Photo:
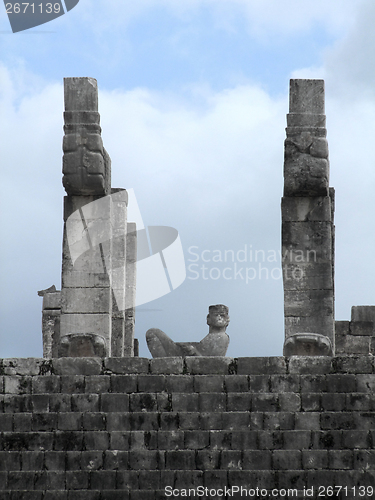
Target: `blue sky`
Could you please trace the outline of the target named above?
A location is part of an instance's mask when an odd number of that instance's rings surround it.
[[[99,100],[104,144],[112,159],[112,186],[134,188],[145,225],[164,225],[178,228],[188,267],[193,252],[251,249],[277,252],[280,248],[280,199],[282,195],[283,145],[289,78],[324,78],[326,82],[326,112],[331,164],[331,185],[336,188],[336,319],[350,319],[350,306],[374,303],[375,267],[373,263],[374,163],[373,139],[375,132],[375,37],[373,29],[375,7],[370,0],[345,1],[253,0],[142,0],[136,2],[113,0],[81,0],[74,9],[54,21],[13,35],[4,8],[0,15],[1,192],[1,266],[0,357],[41,356],[41,300],[35,292],[54,284],[60,288],[62,217],[61,154],[63,98],[62,78],[70,76],[90,76],[97,79],[100,91]],[[208,332],[205,320],[209,304],[224,303],[230,307],[231,323],[228,329],[231,339],[228,356],[281,355],[283,340],[283,297],[281,280],[271,279],[270,272],[280,263],[265,262],[268,273],[246,284],[244,279],[193,279],[196,275],[188,270],[185,282],[171,294],[139,308],[135,325],[143,356],[149,356],[143,337],[149,327],[161,328],[176,340],[199,340]],[[226,264],[209,262],[208,267],[222,270]]]

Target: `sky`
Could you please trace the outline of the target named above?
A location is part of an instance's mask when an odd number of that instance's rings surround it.
[[[160,328],[176,341],[199,341],[208,333],[206,317],[209,304],[226,304],[230,311],[228,356],[281,356],[284,338],[283,315],[283,293],[280,266],[281,226],[280,202],[283,190],[283,150],[290,78],[324,78],[326,89],[326,107],[331,176],[330,185],[336,188],[336,255],[335,268],[336,320],[349,320],[352,305],[374,305],[375,271],[374,253],[375,175],[375,31],[375,3],[371,0],[217,0],[124,0],[80,0],[76,7],[51,22],[13,34],[4,8],[0,7],[0,158],[1,162],[0,195],[1,278],[0,287],[0,357],[42,357],[41,312],[42,300],[36,292],[52,285],[61,288],[62,207],[64,192],[61,182],[63,122],[63,77],[86,76],[97,78],[103,142],[112,159],[112,186],[133,189],[146,226],[169,226],[178,230],[185,256],[186,280],[171,293],[136,308],[136,335],[140,343],[140,356],[151,357],[144,339],[148,328]],[[246,268],[251,268],[251,278],[246,281]]]

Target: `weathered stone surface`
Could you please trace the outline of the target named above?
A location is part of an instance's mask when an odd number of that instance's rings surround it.
[[[328,144],[326,138],[324,107],[324,82],[320,80],[290,80],[290,106],[287,122],[284,163],[284,197],[282,201],[282,258],[284,293],[285,337],[284,353],[307,355],[327,355],[327,350],[324,346],[332,346],[328,349],[331,356],[335,348],[334,323],[334,228],[333,223],[334,201],[334,192],[329,186]],[[313,342],[311,334],[318,334]],[[319,335],[328,336],[323,341]]]
[[[292,222],[320,221],[321,222],[325,221],[330,222],[331,220],[331,197],[323,196],[321,197],[283,197],[281,202],[282,210],[282,215],[283,221]]]
[[[333,314],[334,304],[331,290],[321,290],[323,289],[313,290],[285,290],[284,294],[285,300],[284,312],[286,317],[314,317],[321,314],[328,315]]]
[[[125,307],[125,333],[123,351],[123,356],[130,356],[134,355],[134,338],[135,318],[136,284],[136,273],[137,251],[137,232],[135,223],[127,223],[126,250],[126,284]]]
[[[59,357],[105,357],[108,348],[103,337],[99,335],[86,333],[84,334],[69,334],[62,336],[61,335],[59,349]]]
[[[54,359],[52,362],[53,368],[54,373],[58,375],[98,375],[102,373],[102,360],[95,358],[62,358],[58,359]]]
[[[324,97],[324,80],[310,79],[292,79],[290,82],[289,107],[290,113],[317,114],[325,114]]]
[[[351,322],[366,321],[370,321],[375,322],[375,306],[353,306],[351,312]]]
[[[288,148],[284,166],[284,196],[304,196],[308,197],[315,196],[329,196],[329,165],[328,160],[321,158],[314,157],[310,155],[295,152],[292,148]]]
[[[64,156],[63,161],[63,183],[68,195],[103,195],[110,194],[110,159],[104,148],[100,134],[101,130],[99,125],[100,119],[98,111],[98,92],[96,79],[88,78],[65,78],[64,83],[65,107],[64,117],[65,121],[65,135],[63,143]]]
[[[310,333],[297,333],[290,336],[285,340],[283,354],[286,356],[333,356],[333,347],[328,337],[325,335]]]
[[[96,287],[94,288],[86,288],[76,287],[74,288],[63,288],[61,295],[61,300],[63,311],[66,313],[105,313],[109,310],[111,301],[111,291],[109,287],[103,288]]]

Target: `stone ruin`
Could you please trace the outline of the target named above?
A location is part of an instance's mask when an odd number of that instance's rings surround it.
[[[44,358],[67,357],[109,357],[132,356],[137,353],[137,344],[134,339],[136,267],[136,228],[134,223],[127,223],[127,193],[125,189],[111,188],[111,160],[103,146],[98,108],[98,91],[96,79],[88,78],[65,78],[64,83],[65,105],[63,151],[63,184],[67,194],[64,199],[64,226],[62,268],[62,291],[56,291],[54,286],[38,293],[43,296],[43,317],[42,321],[43,343],[43,354]]]
[[[322,80],[292,80],[284,166],[285,187],[282,202],[282,231],[285,314],[284,356],[259,358],[194,355],[188,353],[151,359],[133,356],[134,296],[134,270],[135,254],[135,229],[126,225],[126,192],[110,189],[108,156],[101,145],[96,84],[92,79],[66,79],[65,88],[64,184],[67,190],[64,213],[63,283],[61,293],[52,288],[42,291],[44,358],[0,359],[0,500],[159,500],[171,497],[227,498],[324,499],[355,500],[375,497],[375,306],[353,306],[351,321],[334,321],[333,191],[330,187],[324,111],[324,89]],[[200,349],[199,343],[175,343],[186,348]],[[227,316],[228,310],[220,304],[215,309]],[[100,208],[104,225],[98,220],[96,207]],[[225,341],[225,326],[219,328]]]

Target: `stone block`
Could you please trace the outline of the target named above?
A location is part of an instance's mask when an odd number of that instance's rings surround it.
[[[317,469],[319,470],[328,468],[328,450],[302,450],[302,467],[305,469]]]
[[[66,111],[98,111],[98,91],[97,80],[90,78],[72,77],[74,78],[64,78],[64,102]]]
[[[298,450],[309,449],[311,445],[311,431],[303,430],[287,430],[283,433],[284,445],[284,449],[289,450]]]
[[[301,398],[300,394],[297,394],[292,392],[290,393],[284,393],[279,395],[279,401],[280,411],[286,411],[290,412],[299,411],[301,410]]]
[[[171,394],[172,400],[172,410],[175,412],[197,412],[199,408],[198,394],[178,393],[176,392]]]
[[[173,357],[171,358],[155,358],[150,360],[150,370],[152,374],[176,374],[174,375],[182,374],[184,369],[184,363],[182,357]]]
[[[332,368],[332,357],[316,356],[317,357],[311,356],[293,356],[289,361],[289,373],[294,374],[326,374],[331,372]]]
[[[307,412],[305,413],[295,413],[295,430],[320,430],[320,412]]]
[[[231,470],[242,470],[243,466],[242,461],[242,452],[237,450],[223,450],[221,453],[220,469]]]
[[[129,394],[101,394],[101,412],[125,412],[129,411]]]
[[[281,430],[290,429],[294,427],[294,413],[290,412],[281,411],[277,412],[265,412],[264,417],[263,426],[264,430]]]
[[[56,393],[60,392],[61,382],[59,376],[51,375],[45,376],[36,376],[32,378],[32,390],[33,394],[43,394]]]
[[[322,394],[321,399],[321,409],[327,411],[344,411],[346,407],[346,395],[342,393],[336,394],[338,393],[333,393],[329,392],[329,393]]]
[[[331,374],[327,376],[327,384],[328,392],[339,392],[343,393],[354,392],[356,391],[356,376],[353,374]]]
[[[314,221],[304,222],[282,222],[282,253],[284,264],[295,263],[293,264],[314,263],[332,263],[332,223],[325,221]]]
[[[345,335],[349,334],[350,321],[335,321],[335,331],[336,335]]]
[[[77,412],[96,412],[100,411],[99,406],[99,394],[73,394],[71,397],[72,411]],[[105,396],[107,395],[102,395]]]
[[[257,412],[278,411],[278,405],[279,407],[278,399],[278,395],[270,393],[266,393],[262,394],[252,394],[252,411]]]
[[[39,375],[41,368],[45,361],[43,358],[8,358],[2,360],[2,367],[4,375]]]
[[[373,339],[369,336],[349,335],[344,338],[343,347],[341,353],[344,354],[371,354],[371,341]]]
[[[318,315],[312,317],[302,316],[291,316],[285,317],[285,328],[286,338],[292,335],[302,333],[315,333],[327,336],[330,340],[334,338],[333,337],[334,321],[332,315]]]
[[[61,375],[100,375],[102,372],[102,360],[97,358],[62,358],[60,359],[55,359],[52,361],[54,373]]]
[[[106,358],[104,361],[104,368],[107,373],[120,374],[128,374],[135,373],[144,374],[149,372],[149,359],[145,358],[138,358]]]
[[[317,114],[324,114],[325,110],[324,105],[324,80],[310,79],[290,79],[289,104],[289,109],[290,113]]]
[[[331,222],[331,200],[329,196],[323,197],[283,197],[281,202],[282,218],[283,222],[306,222],[310,221]]]
[[[284,357],[243,357],[237,359],[237,371],[238,375],[259,375],[282,374],[287,374],[287,368],[286,361]]]
[[[106,430],[107,415],[103,413],[97,413],[93,412],[95,413],[84,413],[83,416],[83,421],[82,425],[84,430]]]
[[[351,310],[351,322],[367,321],[374,322],[375,322],[375,306],[353,306]]]
[[[299,392],[300,383],[298,375],[292,374],[287,375],[270,375],[270,384],[271,392],[279,393],[294,392]]]
[[[350,334],[353,335],[359,335],[363,336],[367,335],[374,336],[374,322],[372,321],[357,321],[353,322],[350,322]]]
[[[110,392],[111,388],[111,381],[110,376],[106,375],[95,375],[91,376],[85,376],[85,393],[103,393]]]
[[[301,450],[273,450],[272,453],[272,463],[273,469],[280,470],[300,470],[302,466],[302,454]]]
[[[373,372],[373,356],[357,355],[347,355],[343,356],[337,356],[332,359],[333,371],[336,373],[359,373],[364,374]]]
[[[214,356],[210,357],[198,356],[196,357],[185,357],[185,363],[187,372],[194,375],[204,374],[205,375],[215,374],[222,375],[226,375],[232,373],[234,362],[234,358]]]
[[[228,393],[227,398],[227,412],[238,411],[250,411],[251,405],[251,396],[249,393],[245,393]]]
[[[110,341],[111,319],[109,314],[62,314],[61,317],[60,328],[61,336],[72,334],[93,334],[103,338],[108,350],[110,347]]]
[[[161,392],[165,391],[166,385],[166,377],[163,375],[138,375],[138,392]]]
[[[143,412],[150,411],[157,411],[157,399],[156,394],[148,393],[137,393],[130,395],[130,410],[136,412],[145,411]]]
[[[199,393],[199,410],[202,412],[219,412],[226,411],[226,395],[219,393]]]
[[[64,313],[106,313],[110,310],[111,302],[111,292],[110,288],[81,288],[75,287],[77,288],[63,288],[61,295],[61,308]]]
[[[63,394],[81,393],[85,393],[85,377],[82,375],[62,375],[61,378],[61,390]]]
[[[309,154],[301,153],[288,154],[286,149],[286,156],[284,164],[284,196],[324,197],[329,195],[329,163],[327,159],[315,157]]]
[[[286,259],[283,263],[283,284],[285,292],[290,291],[307,291],[314,290],[318,291],[323,290],[330,290],[333,296],[333,281],[332,264],[329,262],[310,262],[288,263]]]
[[[224,392],[224,376],[220,375],[195,375],[194,378],[194,388],[195,392]]]
[[[111,375],[111,384],[112,392],[121,393],[131,393],[137,391],[137,375]]]
[[[58,414],[58,419],[57,428],[60,430],[78,431],[81,430],[82,422],[82,414],[78,412],[62,412]]]
[[[61,307],[61,291],[54,291],[56,292],[51,292],[43,294],[43,310],[51,310],[60,309]]]

